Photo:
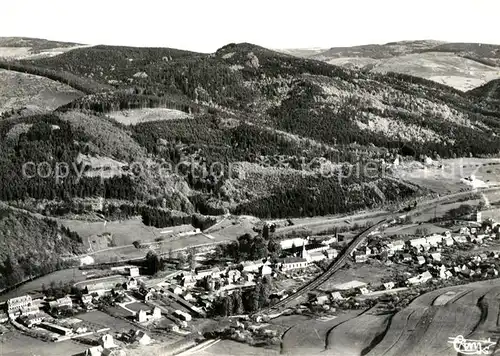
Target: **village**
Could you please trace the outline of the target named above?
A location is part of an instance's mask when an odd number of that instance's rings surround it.
[[[212,250],[193,253],[186,260],[165,272],[165,261],[153,252],[149,252],[145,264],[118,264],[100,267],[97,272],[90,259],[82,259],[82,268],[88,271],[88,280],[70,285],[54,286],[37,294],[24,295],[9,299],[0,313],[0,323],[7,323],[31,337],[48,342],[65,342],[72,340],[88,346],[82,355],[122,355],[131,348],[148,350],[151,345],[170,343],[173,354],[199,344],[207,321],[239,314],[256,331],[258,323],[263,320],[258,314],[259,309],[284,299],[334,261],[352,237],[350,232],[279,239],[273,237],[273,225],[264,225],[263,231],[257,231],[252,241],[263,241],[266,247],[258,259],[213,259]],[[424,291],[426,287],[458,284],[497,277],[500,269],[500,253],[488,247],[499,239],[498,214],[485,211],[478,211],[455,221],[452,229],[441,229],[440,233],[427,233],[426,228],[416,228],[415,233],[399,238],[385,236],[387,231],[411,225],[404,215],[385,224],[379,229],[372,232],[364,244],[354,251],[350,262],[352,269],[375,262],[401,272],[388,279],[359,281],[355,279],[330,286],[329,290],[316,291],[305,296],[299,306],[286,311],[291,312],[304,310],[333,313],[337,309],[361,308],[368,300],[372,304],[388,296],[419,288]],[[243,255],[242,248],[246,240],[242,238],[239,245],[239,256],[253,256],[263,248],[254,242],[248,255]],[[227,253],[227,245],[218,253]],[[152,264],[156,270],[151,272]]]

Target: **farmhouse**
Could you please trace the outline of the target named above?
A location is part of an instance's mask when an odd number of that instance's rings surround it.
[[[65,296],[67,297],[56,299],[55,301],[51,302],[49,302],[49,305],[50,309],[55,309],[59,310],[64,309],[68,309],[72,308],[73,305],[72,300],[69,296]]]
[[[238,270],[229,270],[227,273],[227,277],[229,282],[232,283],[238,282],[238,281],[241,277],[241,272]]]
[[[454,241],[452,237],[444,237],[442,242],[444,246],[452,246],[454,243]]]

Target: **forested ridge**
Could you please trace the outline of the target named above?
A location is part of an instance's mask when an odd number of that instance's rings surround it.
[[[480,93],[464,93],[437,83],[401,74],[381,74],[350,70],[315,61],[289,56],[247,43],[225,45],[212,55],[166,48],[143,48],[100,46],[76,49],[55,57],[10,63],[52,73],[67,73],[106,88],[61,107],[52,115],[4,120],[0,126],[0,134],[6,138],[23,125],[32,125],[14,140],[2,140],[0,179],[7,183],[0,189],[0,199],[17,200],[27,198],[69,201],[73,198],[102,197],[126,200],[136,207],[156,199],[166,199],[160,209],[178,210],[189,216],[196,211],[220,213],[224,211],[268,217],[306,216],[336,213],[380,205],[390,201],[422,193],[416,188],[398,184],[381,176],[360,175],[339,181],[339,166],[370,163],[381,170],[383,161],[402,155],[418,158],[425,155],[435,158],[497,155],[500,151],[500,118],[493,102],[480,98]],[[124,174],[102,180],[88,176],[78,179],[73,173],[57,183],[52,179],[22,179],[19,168],[28,159],[34,162],[63,162],[72,165],[80,154],[109,157],[128,163],[135,161],[179,165],[181,179],[151,174],[145,177],[124,170]],[[167,108],[189,113],[191,118],[148,122],[125,127],[104,116],[111,112],[144,108]],[[338,172],[327,178],[321,178],[318,171],[328,164]],[[152,219],[165,224],[173,224],[169,214]],[[179,192],[173,195],[165,188],[174,181]],[[207,169],[215,163],[219,166],[214,172]],[[240,162],[246,163],[231,171]]]

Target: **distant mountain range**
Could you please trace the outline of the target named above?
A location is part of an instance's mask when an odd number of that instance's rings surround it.
[[[281,52],[305,58],[317,59],[331,64],[368,71],[381,72],[395,72],[417,76],[448,85],[463,91],[469,90],[482,85],[491,80],[500,78],[500,45],[495,45],[472,43],[449,43],[437,41],[423,40],[421,41],[411,41],[393,42],[381,45],[366,45],[350,47],[336,47],[321,51],[317,49],[283,50]]]

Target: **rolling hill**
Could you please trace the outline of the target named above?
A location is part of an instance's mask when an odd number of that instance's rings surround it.
[[[82,44],[47,40],[45,39],[22,37],[0,37],[0,58],[19,59],[51,57],[68,51],[72,49],[86,46]]]
[[[59,106],[52,112],[34,113],[21,110],[26,102],[12,103],[13,109],[3,113],[0,122],[0,200],[16,203],[50,215],[91,214],[95,208],[85,201],[101,196],[107,200],[99,212],[110,219],[140,214],[146,224],[163,228],[190,220],[192,214],[218,215],[228,212],[267,218],[280,218],[335,214],[402,203],[429,192],[426,188],[395,179],[388,164],[403,155],[408,160],[430,157],[492,156],[500,154],[500,113],[492,101],[435,82],[408,75],[351,69],[281,53],[248,43],[232,44],[223,47],[211,55],[173,49],[100,46],[74,49],[54,57],[0,62],[8,74],[26,72],[48,78],[80,91],[78,98]],[[25,87],[24,81],[14,82],[13,86]],[[40,175],[33,168],[46,167]],[[62,176],[60,167],[69,167]],[[32,168],[26,173],[26,162]]]
[[[349,47],[335,47],[319,53],[313,53],[309,51],[297,51],[289,50],[285,52],[299,56],[320,60],[335,65],[383,73],[394,72],[417,76],[451,86],[462,91],[466,91],[482,85],[489,81],[500,77],[500,46],[495,45],[472,43],[447,43],[436,41],[427,41],[412,41],[394,42],[381,45],[368,45]]]

